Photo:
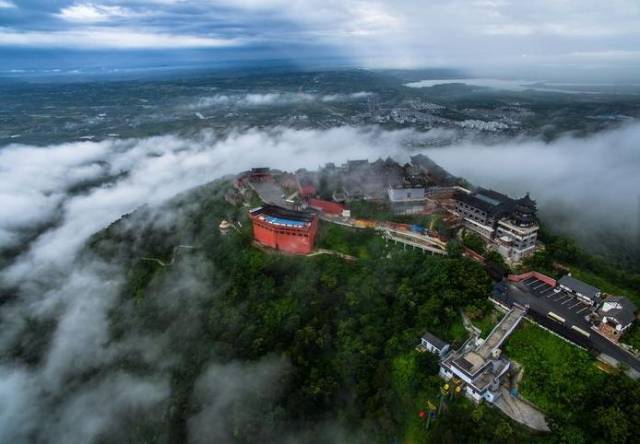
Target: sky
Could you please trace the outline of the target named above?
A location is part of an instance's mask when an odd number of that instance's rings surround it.
[[[637,74],[640,64],[640,3],[636,0],[541,0],[536,2],[513,0],[372,0],[95,0],[0,0],[0,54],[14,69],[35,64],[34,60],[60,60],[87,64],[96,59],[101,63],[114,66],[131,62],[132,57],[157,64],[179,64],[194,61],[212,63],[231,60],[297,60],[301,64],[317,60],[371,68],[461,67],[485,73],[522,74],[578,72],[585,76],[609,74],[623,77]]]

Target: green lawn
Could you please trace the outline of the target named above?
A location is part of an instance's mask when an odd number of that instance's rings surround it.
[[[369,257],[374,253],[378,252],[384,248],[384,241],[378,233],[371,229],[360,229],[350,228],[322,221],[320,225],[316,243],[317,247],[340,252],[361,258]]]
[[[462,319],[458,319],[454,322],[453,322],[449,330],[448,336],[446,339],[450,340],[453,346],[461,344],[466,341],[469,335],[465,328],[463,324]]]
[[[505,350],[506,356],[524,366],[524,377],[520,385],[520,391],[523,396],[545,411],[550,412],[563,406],[571,404],[575,399],[579,399],[579,394],[590,390],[590,384],[601,378],[603,374],[595,367],[595,361],[587,352],[572,345],[526,320],[508,340]]]

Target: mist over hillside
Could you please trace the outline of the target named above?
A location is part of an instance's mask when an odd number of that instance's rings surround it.
[[[478,444],[535,444],[637,443],[640,431],[640,1],[544,0],[533,2],[499,0],[0,0],[0,444],[205,444]]]
[[[443,147],[442,140],[451,136],[450,130],[438,128],[420,132],[412,128],[386,129],[376,126],[339,126],[326,129],[306,129],[278,126],[265,129],[239,127],[223,131],[202,130],[190,136],[170,134],[138,139],[108,138],[100,142],[82,141],[42,147],[14,144],[0,149],[0,157],[6,166],[2,172],[6,211],[0,220],[0,248],[11,254],[22,251],[25,239],[44,249],[76,250],[89,235],[142,204],[160,202],[179,192],[221,176],[261,165],[292,171],[301,168],[314,169],[328,162],[341,163],[349,159],[392,157],[404,163],[412,153],[424,152],[455,174],[464,177],[475,185],[493,187],[517,196],[530,192],[540,206],[542,220],[550,230],[570,234],[579,240],[586,249],[632,267],[638,256],[638,196],[634,194],[640,184],[636,173],[640,160],[634,144],[640,130],[637,124],[628,125],[583,137],[566,135],[550,142],[524,136],[481,141],[473,136],[460,135]]]
[[[511,142],[490,146],[467,143],[429,151],[429,155],[453,173],[466,178],[475,184],[503,190],[515,196],[530,192],[538,202],[541,212],[540,217],[550,230],[567,234],[577,239],[590,251],[607,256],[611,260],[637,269],[640,240],[640,176],[637,169],[640,164],[640,152],[637,148],[640,132],[639,124],[630,124],[622,128],[604,132],[585,138],[579,138],[568,135],[549,143],[538,140],[517,139]]]
[[[0,286],[1,290],[0,373],[0,442],[101,442],[154,437],[155,427],[172,440],[232,442],[265,404],[274,403],[292,376],[290,360],[274,353],[249,363],[199,340],[217,320],[210,307],[228,285],[227,276],[202,257],[217,250],[216,221],[233,210],[219,210],[212,202],[223,201],[218,185],[210,182],[258,165],[291,171],[359,159],[393,158],[401,162],[418,153],[425,153],[448,170],[476,185],[493,187],[517,197],[529,191],[539,205],[542,222],[551,230],[570,234],[590,250],[632,269],[638,265],[638,202],[640,155],[636,148],[640,127],[629,115],[639,110],[637,101],[604,93],[598,97],[541,92],[473,90],[464,85],[419,89],[402,86],[406,78],[365,76],[369,83],[354,85],[357,74],[291,76],[284,88],[282,78],[260,77],[250,80],[201,80],[191,84],[164,83],[161,92],[154,90],[159,84],[126,84],[124,90],[140,89],[123,102],[108,97],[122,85],[69,85],[65,97],[45,86],[34,88],[42,100],[23,104],[25,85],[14,90],[2,117],[0,157]],[[178,256],[174,265],[149,283],[144,302],[121,299],[136,259],[152,250],[167,261],[172,253],[164,247],[200,242],[212,249]],[[346,429],[329,418],[319,418],[311,431],[295,423],[283,431],[282,442],[367,442],[367,432]],[[192,385],[180,387],[173,373],[185,363],[180,347],[192,343],[187,352],[202,358],[197,367],[187,367]],[[167,424],[159,420],[188,401],[199,409],[168,417],[188,418],[184,425]],[[105,232],[120,239],[97,253],[86,243]],[[241,405],[245,407],[241,421],[225,414]],[[558,103],[568,112],[554,120]],[[140,302],[150,314],[148,318],[135,308]],[[119,219],[113,232],[104,230]],[[235,313],[219,313],[221,321]],[[96,101],[85,100],[89,90]],[[173,436],[176,429],[188,436]]]

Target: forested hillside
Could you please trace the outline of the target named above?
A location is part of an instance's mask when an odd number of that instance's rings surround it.
[[[141,418],[131,419],[131,427],[104,438],[104,442],[141,441],[151,442],[182,441],[187,437],[202,442],[489,442],[558,441],[585,436],[575,416],[552,412],[554,434],[534,436],[488,406],[476,406],[464,398],[453,398],[428,430],[419,415],[428,401],[437,402],[442,381],[437,375],[437,358],[414,348],[426,329],[457,345],[467,337],[459,319],[461,309],[481,317],[493,310],[487,300],[492,281],[480,265],[466,258],[442,258],[394,249],[366,230],[354,236],[334,229],[323,231],[320,241],[343,249],[359,258],[352,262],[336,256],[291,257],[253,247],[245,208],[228,204],[223,197],[230,184],[220,181],[180,196],[161,209],[140,208],[93,238],[86,253],[122,267],[126,274],[118,302],[108,318],[114,344],[148,340],[148,352],[122,356],[119,369],[144,376],[170,374],[170,402]],[[607,418],[591,423],[592,436],[621,438],[614,442],[624,442],[638,426],[629,415],[623,432],[608,433],[605,427],[614,414],[607,410]],[[532,378],[527,387],[542,383],[541,399],[563,399],[570,394],[553,395],[553,387],[543,385],[545,366],[535,365],[530,368]],[[217,226],[222,218],[241,222],[228,235],[221,235]],[[509,346],[510,351],[521,350],[527,345],[516,342]],[[599,388],[581,384],[583,390],[595,393]],[[622,378],[618,375],[611,384],[622,387]],[[581,398],[605,402],[601,397],[585,396]]]

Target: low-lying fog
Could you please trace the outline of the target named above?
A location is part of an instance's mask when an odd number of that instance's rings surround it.
[[[563,137],[551,143],[533,140],[520,140],[493,146],[466,144],[428,151],[431,157],[452,173],[466,178],[476,185],[495,188],[516,196],[529,192],[538,203],[541,217],[550,229],[567,233],[578,239],[588,248],[604,252],[608,241],[614,244],[622,239],[629,245],[640,247],[640,150],[637,143],[640,138],[640,125],[635,124],[585,138]]]
[[[349,159],[388,157],[404,160],[421,150],[451,171],[479,185],[495,187],[518,196],[529,190],[538,202],[547,225],[569,231],[584,240],[609,232],[637,239],[640,180],[640,125],[633,125],[584,139],[566,137],[549,144],[534,140],[520,140],[493,146],[467,144],[435,149],[419,148],[440,132],[384,131],[379,129],[342,127],[326,130],[296,130],[284,128],[236,132],[223,139],[208,131],[191,140],[168,135],[139,140],[107,140],[100,142],[80,142],[44,147],[12,145],[0,149],[0,250],[22,251],[0,269],[0,288],[12,288],[16,296],[0,306],[0,354],[5,357],[0,363],[0,442],[89,442],[128,421],[127,412],[162,408],[170,395],[163,338],[137,337],[116,346],[109,342],[107,315],[123,276],[116,264],[76,261],[77,255],[89,236],[144,203],[157,204],[184,190],[257,165],[284,169],[315,168],[329,161],[339,164]],[[201,376],[197,386],[201,393],[214,393],[216,398],[188,423],[193,433],[205,428],[209,436],[227,437],[231,426],[213,417],[235,397],[244,396],[244,381],[269,385],[284,363],[267,361],[250,366],[211,364]],[[43,362],[26,366],[6,358],[8,349],[28,330],[29,319],[55,319]],[[153,377],[142,377],[109,367],[122,353],[137,351],[154,370]],[[202,270],[188,266],[177,281],[200,283]],[[105,369],[97,382],[83,383],[81,376],[95,368]],[[189,291],[175,317],[189,315]]]

